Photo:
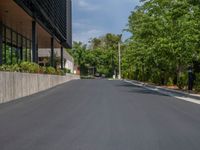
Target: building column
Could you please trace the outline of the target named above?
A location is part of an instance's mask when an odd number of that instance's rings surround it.
[[[0,23],[0,65],[4,64],[3,63],[3,25],[1,21]]]
[[[36,63],[40,62],[39,61],[39,57],[38,54],[39,56],[38,51],[38,41],[37,39],[36,48]]]
[[[62,63],[64,63],[63,56],[63,46],[61,46],[61,67],[62,71],[64,68],[64,64]]]
[[[28,61],[28,49],[27,46],[28,48],[27,43],[27,39],[25,39],[25,61]]]
[[[21,60],[19,62],[20,57],[19,59],[19,49],[20,51],[18,38],[19,34],[17,32],[16,34],[16,52],[17,62],[18,64]]]
[[[7,37],[6,30],[7,32],[6,27],[4,27],[4,45],[5,43],[4,50],[4,57],[3,55],[4,59],[4,62],[6,65],[7,61],[7,57],[6,59],[7,53]]]
[[[54,58],[55,60],[54,55],[54,37],[52,35],[51,40],[51,62],[50,60],[51,64],[50,63],[51,67],[55,67]]]
[[[21,41],[20,45],[21,43],[20,52],[20,60],[23,61],[23,38],[20,34]]]
[[[36,57],[37,53],[37,51],[36,53],[37,49],[37,36],[36,25],[36,21],[32,21],[32,61],[36,63],[37,61],[36,62],[37,56]]]
[[[29,39],[29,62],[33,61],[32,60],[32,56],[31,47],[32,49],[31,45],[31,41]]]
[[[13,63],[13,32],[11,28],[10,31],[11,42],[10,49],[11,47],[10,54],[10,61],[12,65]]]

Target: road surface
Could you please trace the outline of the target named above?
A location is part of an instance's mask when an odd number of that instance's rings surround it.
[[[138,87],[122,81],[94,80],[79,80],[72,81],[41,93],[12,102],[0,105],[0,150],[200,150],[200,105],[195,104],[183,101]]]

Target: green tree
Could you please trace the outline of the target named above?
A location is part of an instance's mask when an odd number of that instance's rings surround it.
[[[67,50],[74,58],[75,64],[77,64],[80,68],[81,75],[82,74],[86,74],[87,70],[86,71],[85,61],[86,57],[87,45],[86,45],[81,42],[73,42],[73,46],[72,49],[67,49]]]
[[[186,72],[188,65],[192,64],[194,60],[198,60],[199,52],[199,29],[200,25],[199,21],[199,7],[194,1],[182,0],[144,0],[142,5],[132,12],[129,18],[128,27],[127,31],[133,34],[128,44],[130,49],[127,55],[131,55],[132,59],[134,76],[136,79],[153,82],[160,84],[167,84],[172,78],[175,84],[179,78],[181,74]]]

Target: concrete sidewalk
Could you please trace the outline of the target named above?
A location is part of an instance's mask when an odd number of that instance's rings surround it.
[[[162,94],[174,97],[180,99],[191,102],[198,104],[200,104],[200,95],[196,94],[194,94],[187,92],[180,91],[167,88],[158,86],[151,85],[147,83],[142,82],[133,80],[123,80],[126,82],[133,84],[137,86],[143,87],[149,90],[156,91]]]

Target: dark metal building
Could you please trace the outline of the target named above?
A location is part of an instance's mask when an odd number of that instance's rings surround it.
[[[60,48],[63,52],[63,47],[70,48],[72,44],[72,31],[71,4],[71,0],[0,0],[0,64],[9,64],[16,63],[23,60],[28,61],[38,62],[38,49],[43,48],[51,48],[51,65],[54,66],[54,48]]]

